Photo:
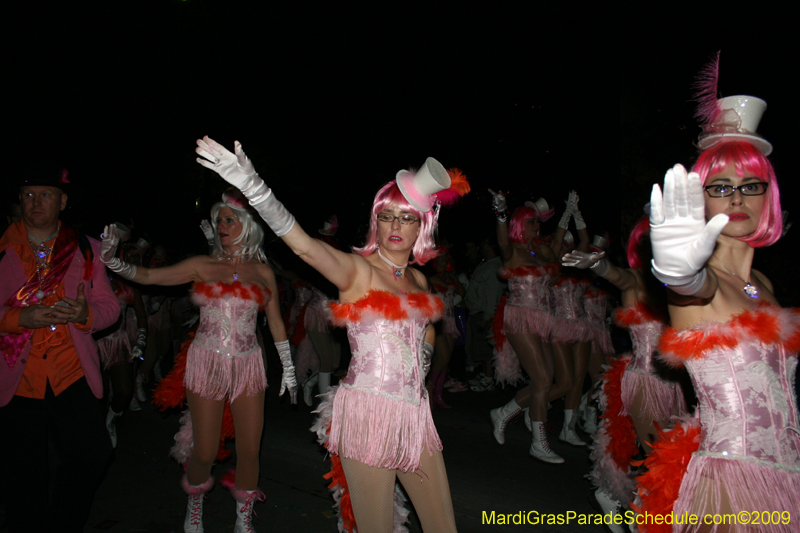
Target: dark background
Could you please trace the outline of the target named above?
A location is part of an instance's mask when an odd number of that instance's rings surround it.
[[[493,228],[486,188],[509,190],[512,207],[542,195],[560,211],[569,189],[576,189],[591,233],[610,232],[617,256],[654,183],[675,163],[692,164],[697,133],[691,87],[693,77],[717,50],[722,50],[720,94],[754,94],[770,104],[759,131],[774,144],[773,162],[781,185],[784,208],[792,211],[798,188],[788,166],[797,114],[789,93],[797,48],[790,34],[773,29],[781,13],[755,14],[743,33],[741,14],[723,21],[715,8],[695,8],[673,24],[644,13],[537,7],[415,10],[390,4],[360,8],[332,4],[288,6],[275,3],[240,3],[204,0],[147,0],[132,2],[36,4],[8,15],[5,116],[7,147],[4,207],[16,196],[16,180],[45,160],[68,168],[74,188],[66,218],[95,236],[106,222],[134,220],[136,234],[169,246],[175,255],[202,251],[204,239],[197,226],[227,185],[194,162],[194,140],[206,134],[229,147],[238,138],[263,178],[310,233],[334,212],[340,217],[342,241],[359,245],[374,192],[400,169],[419,166],[428,155],[466,171],[474,192],[440,218],[441,237],[455,243]],[[795,304],[796,291],[787,278],[797,260],[796,228],[776,246],[757,254],[756,265],[775,281],[784,304]],[[543,227],[553,232],[557,216]]]

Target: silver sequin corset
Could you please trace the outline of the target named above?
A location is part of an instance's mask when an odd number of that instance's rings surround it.
[[[643,321],[642,323],[636,324],[631,324],[628,328],[632,342],[633,352],[633,356],[627,368],[627,371],[634,371],[647,374],[657,374],[654,364],[660,338],[665,325],[658,321]]]
[[[256,333],[256,321],[258,310],[258,303],[251,299],[244,299],[237,296],[227,295],[219,298],[205,299],[201,302],[194,300],[200,307],[200,320],[193,344],[229,357],[245,356],[259,349]]]
[[[512,276],[507,278],[510,294],[506,305],[524,307],[538,310],[548,313],[552,313],[550,295],[550,291],[548,287],[551,277],[547,274],[539,276],[530,274],[523,276]]]
[[[699,400],[701,427],[701,449],[706,453],[719,454],[723,457],[732,454],[786,465],[800,473],[800,440],[794,379],[798,357],[779,344],[766,344],[759,342],[741,342],[734,348],[715,348],[705,353],[702,357],[689,359],[685,362]]]
[[[584,294],[587,288],[587,283],[577,283],[563,279],[556,285],[551,287],[554,307],[554,315],[558,318],[573,320],[581,319],[586,317],[586,312],[584,308]]]
[[[420,318],[416,319],[392,320],[380,318],[347,324],[348,334],[352,355],[350,366],[346,378],[342,381],[345,387],[365,390],[385,396],[392,399],[418,404],[423,396],[424,383],[421,374],[421,358],[420,349],[428,320]]]

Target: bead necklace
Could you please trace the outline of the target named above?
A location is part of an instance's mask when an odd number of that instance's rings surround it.
[[[395,279],[403,275],[403,269],[407,268],[408,262],[403,265],[398,265],[394,263],[388,259],[384,256],[378,247],[378,254],[381,259],[388,265],[394,269],[393,272]]]
[[[29,243],[36,258],[36,271],[39,284],[39,288],[35,293],[36,298],[41,302],[47,296],[43,289],[44,285],[43,274],[47,273],[51,266],[50,260],[53,252],[54,246],[47,246],[46,243],[56,237],[60,229],[60,223],[55,232],[42,241],[33,236],[28,231],[28,237]],[[38,243],[38,247],[34,242]]]

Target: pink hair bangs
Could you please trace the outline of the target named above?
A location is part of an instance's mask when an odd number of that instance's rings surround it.
[[[526,221],[531,218],[539,220],[539,213],[531,207],[523,206],[514,210],[509,225],[509,241],[516,243],[521,243],[526,242],[524,234],[524,226]]]
[[[383,211],[394,202],[400,210],[409,212],[420,219],[420,233],[412,249],[412,258],[409,263],[423,265],[440,254],[435,244],[434,235],[438,219],[438,207],[426,213],[420,212],[407,201],[398,187],[394,179],[383,186],[376,195],[372,206],[369,229],[364,247],[359,248],[353,247],[352,252],[364,256],[372,255],[378,248],[377,215]]]
[[[629,267],[642,270],[649,266],[649,261],[652,254],[649,250],[650,244],[649,240],[650,228],[650,224],[649,217],[646,215],[641,217],[632,230],[628,240],[627,249],[627,258]]]
[[[739,239],[753,247],[762,247],[772,245],[780,239],[783,231],[783,221],[781,208],[779,187],[772,164],[755,146],[749,143],[736,141],[719,144],[701,153],[691,171],[698,173],[703,184],[709,177],[722,171],[732,162],[738,177],[755,176],[769,184],[766,194],[767,200],[764,206],[757,229],[751,234]]]

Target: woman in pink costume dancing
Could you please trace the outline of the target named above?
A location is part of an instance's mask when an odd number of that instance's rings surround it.
[[[223,201],[214,205],[211,214],[216,226],[214,250],[210,256],[197,256],[172,265],[153,269],[135,266],[116,259],[113,254],[118,238],[115,226],[108,227],[104,234],[102,257],[107,266],[121,276],[140,284],[170,286],[193,282],[193,300],[201,312],[197,333],[188,351],[184,381],[188,405],[191,411],[193,446],[182,485],[189,496],[184,531],[194,533],[203,532],[202,513],[203,499],[213,485],[211,469],[218,450],[225,399],[229,400],[236,433],[237,470],[233,495],[237,501],[235,533],[254,533],[252,523],[253,503],[264,498],[258,487],[260,442],[263,428],[266,378],[262,352],[257,342],[256,319],[260,307],[265,309],[270,330],[283,366],[281,394],[288,388],[295,404],[297,386],[288,342],[279,307],[275,277],[262,250],[263,233],[238,192],[223,194]]]
[[[778,184],[769,159],[772,146],[755,132],[766,103],[751,96],[734,96],[715,101],[699,144],[702,151],[690,174],[679,164],[666,173],[663,195],[657,184],[653,189],[650,217],[654,275],[670,288],[669,312],[672,326],[662,336],[660,347],[664,360],[687,368],[699,400],[699,443],[692,441],[694,451],[687,467],[663,469],[662,448],[674,455],[675,442],[692,433],[687,422],[661,435],[646,463],[651,472],[675,472],[675,480],[661,479],[656,483],[646,475],[640,478],[639,492],[643,511],[685,513],[700,516],[699,524],[674,526],[676,531],[797,531],[796,518],[800,513],[800,434],[794,383],[800,337],[800,318],[797,311],[779,308],[770,280],[751,267],[755,248],[771,245],[781,237],[783,225]],[[716,513],[758,515],[762,524],[768,514],[773,525],[733,524],[715,526],[704,524],[704,516]],[[680,485],[677,500],[666,502],[658,487],[670,486],[670,481]]]
[[[442,446],[432,420],[425,384],[434,338],[431,322],[440,319],[443,302],[429,293],[424,274],[408,266],[410,261],[420,265],[438,255],[432,236],[440,213],[436,205],[452,184],[447,171],[435,160],[429,157],[418,172],[400,171],[395,179],[379,189],[373,204],[366,244],[349,255],[307,235],[258,175],[237,141],[234,154],[207,137],[198,141],[198,161],[238,187],[270,227],[300,257],[338,287],[340,302],[331,306],[334,324],[347,326],[352,355],[349,371],[335,392],[327,449],[341,460],[358,533],[392,532],[395,482],[399,478],[410,497],[425,531],[447,532],[456,530],[448,481],[441,452]]]

